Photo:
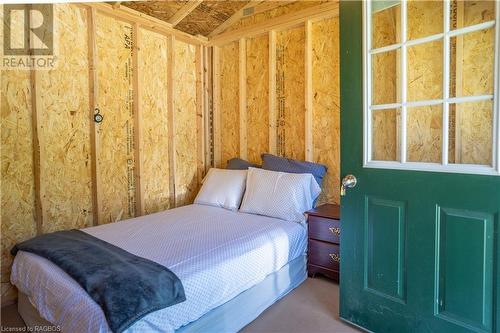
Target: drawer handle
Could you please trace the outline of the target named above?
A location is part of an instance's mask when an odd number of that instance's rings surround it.
[[[340,256],[337,254],[335,253],[331,253],[333,254],[329,254],[329,255],[333,261],[340,263]]]
[[[335,235],[340,236],[340,228],[338,227],[329,227],[329,230]]]

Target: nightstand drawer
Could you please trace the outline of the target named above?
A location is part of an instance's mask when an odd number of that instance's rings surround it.
[[[308,259],[310,264],[320,266],[333,270],[338,271],[340,266],[340,249],[339,245],[309,239],[309,248]]]
[[[336,243],[340,243],[340,221],[332,219],[315,216],[310,216],[308,220],[309,236],[311,238],[324,241]]]

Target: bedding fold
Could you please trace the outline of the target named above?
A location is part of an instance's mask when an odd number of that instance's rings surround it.
[[[11,252],[14,256],[19,251],[30,252],[45,258],[58,266],[76,281],[102,309],[110,328],[114,332],[122,332],[149,313],[180,303],[186,300],[183,286],[180,280],[172,271],[157,263],[135,255],[104,241],[79,230],[69,230],[42,235],[15,245]]]

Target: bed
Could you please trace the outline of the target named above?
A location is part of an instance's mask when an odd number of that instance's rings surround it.
[[[292,222],[270,217],[231,211],[223,208],[194,204],[146,216],[85,229],[83,231],[136,255],[154,261],[172,270],[183,282],[187,301],[148,314],[129,328],[126,332],[236,332],[252,321],[264,310],[306,280],[306,227],[304,223]],[[60,327],[63,332],[110,332],[103,311],[74,280],[58,267],[49,261],[34,254],[20,251],[14,261],[11,280],[20,291],[19,304],[20,314],[29,326],[50,323]]]

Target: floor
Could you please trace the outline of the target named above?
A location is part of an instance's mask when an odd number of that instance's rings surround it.
[[[307,333],[311,332],[326,333],[355,333],[361,331],[341,321],[338,316],[338,285],[324,278],[319,277],[314,279],[308,279],[303,284],[280,301],[273,305],[254,321],[240,332],[245,333]],[[2,333],[6,328],[20,327],[24,327],[24,323],[18,313],[16,305],[1,308],[1,319]]]

